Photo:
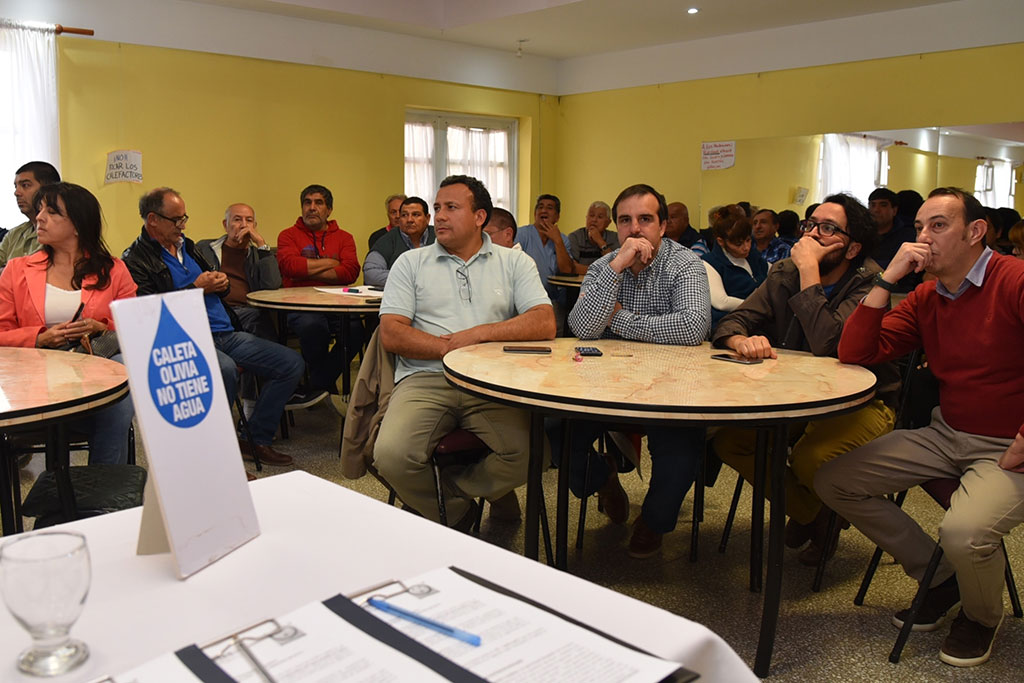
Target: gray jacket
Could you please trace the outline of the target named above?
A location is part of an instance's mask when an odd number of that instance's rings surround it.
[[[282,279],[275,254],[270,250],[261,250],[250,244],[245,261],[245,273],[248,284],[251,291],[274,289],[279,289],[282,285]],[[196,248],[210,264],[220,271],[222,247],[228,236],[224,235],[214,240],[203,240],[197,243]]]

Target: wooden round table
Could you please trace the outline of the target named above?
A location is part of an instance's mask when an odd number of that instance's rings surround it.
[[[256,307],[295,312],[300,311],[334,313],[375,313],[379,310],[382,292],[377,296],[369,297],[347,294],[341,291],[344,287],[296,287],[273,290],[262,290],[250,292],[247,296],[249,304]]]
[[[551,347],[550,355],[503,353],[503,343],[491,343],[461,348],[444,356],[444,373],[451,384],[471,394],[531,410],[531,447],[526,510],[526,554],[536,560],[543,452],[543,415],[552,415],[623,422],[699,425],[730,424],[772,428],[775,453],[787,452],[787,424],[856,410],[875,396],[875,375],[863,367],[840,364],[834,357],[816,357],[808,353],[778,350],[778,358],[749,366],[710,358],[722,352],[706,343],[695,347],[658,345],[618,340],[581,341],[570,337],[526,344]],[[771,486],[778,494],[772,498],[766,585],[760,638],[753,671],[763,677],[768,674],[778,616],[781,589],[785,508],[784,483],[786,457],[772,458]],[[561,467],[559,473],[556,565],[565,567],[568,499],[568,478]],[[753,505],[751,589],[760,590],[763,505]],[[576,359],[575,346],[596,346],[605,355]],[[759,472],[763,473],[768,450],[762,447],[757,454]],[[763,496],[763,483],[755,476],[754,492]]]
[[[248,294],[247,299],[250,305],[261,308],[273,309],[283,312],[318,312],[330,314],[339,314],[344,317],[361,314],[373,314],[379,312],[382,292],[377,296],[368,297],[343,293],[344,287],[297,287],[255,291]],[[342,393],[348,396],[351,386],[351,369],[347,364],[343,367],[342,378]],[[341,342],[347,350],[350,343],[348,325],[343,321],[341,328]],[[279,322],[280,342],[284,345],[286,338],[286,321],[282,318]]]
[[[578,290],[581,286],[585,275],[553,275],[548,278],[549,284],[554,285],[577,289]]]
[[[57,462],[48,462],[48,466],[56,469],[58,486],[66,485],[70,492],[70,479],[67,475],[68,451],[64,427],[65,419],[104,407],[125,397],[128,392],[128,382],[125,367],[117,362],[84,354],[32,348],[0,347],[0,430],[8,431],[35,427],[46,428],[47,451]],[[3,534],[8,535],[17,529],[12,496],[21,494],[12,490],[11,467],[17,466],[12,459],[0,464],[0,513],[3,517]]]

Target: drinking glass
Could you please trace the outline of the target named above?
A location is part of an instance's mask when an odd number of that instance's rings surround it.
[[[85,643],[69,638],[69,630],[81,613],[89,590],[91,579],[90,560],[85,538],[80,533],[65,531],[48,531],[20,537],[6,542],[0,549],[0,591],[8,609],[18,622],[32,636],[33,644],[19,655],[18,666],[23,672],[38,676],[56,676],[74,669],[88,658],[89,652]]]

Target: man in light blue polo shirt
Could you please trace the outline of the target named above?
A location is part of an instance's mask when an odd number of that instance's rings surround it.
[[[497,500],[527,480],[529,418],[526,411],[476,398],[450,387],[443,376],[441,359],[449,351],[481,342],[543,340],[555,337],[554,311],[531,258],[519,251],[495,247],[483,230],[493,211],[489,193],[479,180],[466,176],[450,176],[442,182],[434,204],[436,243],[403,253],[391,268],[380,309],[380,339],[385,350],[396,354],[395,386],[374,448],[374,466],[408,507],[435,521],[439,520],[430,456],[440,439],[458,427],[474,432],[493,452],[477,464],[455,475],[446,487],[448,519],[453,526],[464,529],[475,516],[475,497]]]
[[[560,200],[556,195],[543,194],[537,197],[534,214],[534,223],[518,228],[514,242],[535,261],[540,278],[550,298],[554,308],[559,336],[563,333],[567,296],[564,288],[549,284],[548,278],[554,275],[575,273],[574,263],[570,253],[570,243],[568,237],[562,233],[558,227],[558,221],[560,217]]]

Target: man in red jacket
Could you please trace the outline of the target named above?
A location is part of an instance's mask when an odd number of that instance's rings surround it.
[[[294,225],[281,232],[278,238],[277,258],[284,287],[346,285],[355,281],[361,272],[353,237],[329,217],[333,208],[333,194],[323,185],[311,185],[302,190],[300,197],[302,214]],[[337,394],[336,381],[361,344],[361,326],[356,319],[349,321],[349,337],[347,345],[338,341],[331,348],[331,338],[340,332],[342,321],[338,316],[312,312],[295,312],[287,315],[288,326],[299,338],[302,354],[310,369],[310,386],[303,392],[307,406],[325,398],[324,391]],[[297,407],[302,401],[292,400],[289,405]]]
[[[976,198],[959,188],[938,188],[931,193],[916,216],[917,241],[903,243],[863,301],[848,319],[837,350],[841,362],[868,365],[896,358],[922,346],[940,388],[940,401],[927,428],[897,430],[820,467],[814,485],[824,503],[842,515],[896,559],[910,576],[921,582],[935,543],[907,514],[883,496],[930,480],[955,478],[961,480],[938,532],[944,555],[913,629],[933,630],[958,603],[962,606],[940,650],[940,660],[955,666],[972,666],[986,662],[1003,615],[1004,556],[999,542],[1024,519],[1024,358],[1019,349],[1024,335],[1024,262],[992,252],[985,244],[986,224],[984,210]],[[936,278],[917,286],[898,307],[886,313],[892,288],[906,275],[926,271]],[[893,623],[902,628],[907,609],[895,614]]]

